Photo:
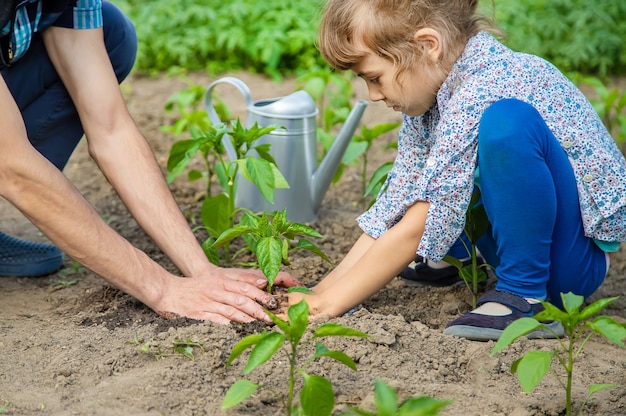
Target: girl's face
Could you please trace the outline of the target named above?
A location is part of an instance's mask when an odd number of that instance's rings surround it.
[[[415,38],[427,45],[426,51],[427,57],[416,57],[410,70],[404,71],[397,80],[395,76],[397,70],[396,66],[390,61],[363,46],[364,56],[352,69],[359,77],[363,78],[368,86],[370,101],[384,101],[387,106],[411,116],[418,116],[423,114],[435,103],[436,95],[447,74],[439,68],[438,62],[440,54],[440,40],[437,32],[430,29],[423,29],[416,33]]]
[[[373,53],[369,52],[352,70],[367,83],[370,101],[384,101],[387,106],[411,116],[418,116],[423,114],[432,106],[441,83],[437,82],[437,78],[433,66],[427,63],[416,62],[413,69],[402,74],[398,80],[394,79],[397,69],[393,63]]]

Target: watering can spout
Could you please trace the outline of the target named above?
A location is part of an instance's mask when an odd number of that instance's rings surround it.
[[[314,210],[317,211],[321,204],[325,194],[330,185],[338,167],[349,144],[368,103],[367,101],[359,100],[355,105],[345,122],[343,126],[320,165],[313,175],[312,181],[314,185],[311,187],[312,193],[312,199]]]

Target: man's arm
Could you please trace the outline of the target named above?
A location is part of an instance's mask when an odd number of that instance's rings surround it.
[[[121,289],[137,298],[158,312],[170,312],[198,319],[209,319],[223,323],[233,320],[267,319],[258,300],[267,304],[274,299],[260,289],[261,272],[217,268],[209,263],[171,195],[150,149],[127,111],[104,47],[102,29],[76,30],[52,27],[42,33],[49,55],[76,105],[88,139],[90,152],[138,222],[190,280],[172,275],[127,242],[105,224],[99,216],[62,175],[29,145],[19,112],[2,81],[2,125],[15,127],[4,129],[2,141],[3,155],[2,194],[26,215],[64,251]]]

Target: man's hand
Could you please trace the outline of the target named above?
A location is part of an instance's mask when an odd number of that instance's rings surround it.
[[[255,320],[271,322],[263,308],[272,309],[278,306],[275,297],[263,290],[267,285],[267,281],[260,270],[251,270],[220,268],[215,268],[209,273],[201,276],[188,278],[174,278],[164,291],[162,301],[152,307],[160,315],[169,318],[181,316],[202,320],[210,320],[217,323],[226,324],[232,321],[237,322],[249,322]],[[287,273],[280,272],[274,284],[286,287],[301,285],[301,283]]]

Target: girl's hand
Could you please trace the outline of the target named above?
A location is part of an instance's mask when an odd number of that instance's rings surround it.
[[[323,315],[320,311],[318,306],[319,304],[319,295],[314,293],[306,294],[298,292],[288,293],[288,300],[289,306],[299,303],[303,298],[309,306],[309,321]]]

